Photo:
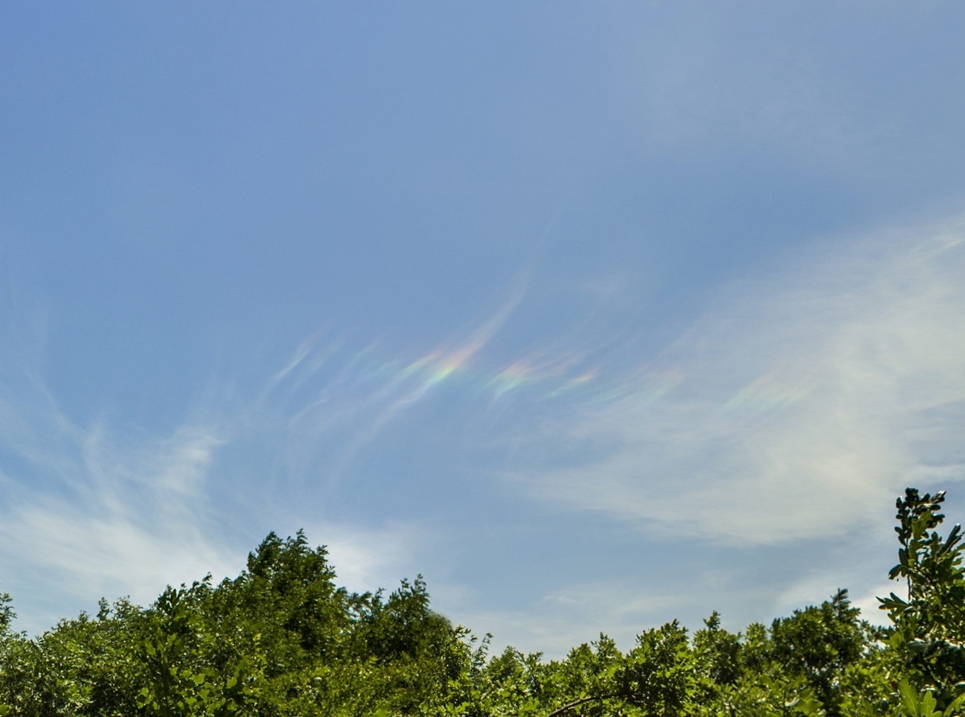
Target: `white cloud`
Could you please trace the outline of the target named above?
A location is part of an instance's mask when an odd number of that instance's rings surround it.
[[[549,449],[580,443],[606,447],[601,456],[579,465],[523,477],[535,496],[577,509],[602,511],[656,533],[696,535],[741,544],[765,544],[840,533],[882,511],[911,476],[928,480],[927,466],[941,467],[960,462],[961,450],[955,447],[965,423],[965,230],[958,224],[937,230],[915,229],[827,243],[810,257],[795,257],[793,265],[773,268],[770,277],[730,287],[700,321],[648,369],[679,371],[683,379],[657,402],[639,389],[555,423],[547,433],[559,436],[542,447]]]
[[[166,436],[145,436],[112,429],[104,420],[83,428],[63,411],[40,380],[29,374],[9,370],[17,362],[6,361],[2,386],[6,399],[0,407],[0,446],[4,453],[5,502],[0,509],[0,574],[5,576],[3,589],[13,593],[23,629],[36,632],[50,626],[49,618],[62,616],[65,605],[89,608],[98,597],[132,596],[137,601],[150,602],[165,586],[201,578],[210,571],[220,578],[237,572],[241,566],[232,552],[220,547],[206,501],[206,483],[216,450],[224,441],[220,427],[186,422]]]
[[[44,571],[57,577],[48,588],[90,601],[100,596],[115,597],[126,594],[141,602],[150,603],[167,584],[178,584],[200,578],[210,572],[220,578],[236,573],[240,567],[231,555],[219,550],[197,530],[183,524],[158,530],[137,519],[141,516],[93,518],[75,506],[55,501],[40,501],[7,514],[2,531],[5,546],[33,571]]]
[[[315,535],[327,546],[330,560],[336,571],[338,584],[356,592],[373,591],[380,588],[392,591],[403,578],[412,578],[417,573],[414,569],[415,556],[420,549],[424,540],[423,531],[412,525],[392,525],[377,529],[368,529],[348,525],[326,522],[311,527],[306,533],[311,540]]]

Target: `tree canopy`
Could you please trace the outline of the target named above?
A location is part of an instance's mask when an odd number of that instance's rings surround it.
[[[11,596],[0,592],[0,715],[122,717],[225,717],[232,714],[277,717],[389,717],[414,714],[429,717],[522,717],[817,716],[951,717],[963,714],[965,699],[965,574],[960,526],[942,533],[944,493],[928,494],[909,487],[897,503],[898,563],[889,573],[908,589],[879,599],[891,622],[886,628],[864,622],[843,588],[824,602],[736,633],[723,629],[715,612],[692,634],[676,621],[642,631],[625,652],[607,635],[573,648],[563,659],[548,660],[510,648],[492,655],[488,636],[481,639],[432,610],[428,588],[420,576],[390,592],[355,593],[338,586],[325,548],[310,546],[303,532],[284,539],[271,532],[249,557],[244,572],[214,585],[210,577],[166,590],[148,607],[102,600],[97,615],[64,619],[39,637],[14,632]]]

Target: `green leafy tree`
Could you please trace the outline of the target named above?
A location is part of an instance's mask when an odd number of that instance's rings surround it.
[[[101,717],[119,717],[136,714],[136,694],[144,676],[144,666],[137,658],[137,646],[141,638],[143,621],[140,609],[125,600],[118,600],[112,607],[102,600],[96,619],[84,613],[74,620],[64,620],[37,641],[39,649],[47,656],[47,663],[58,670],[61,686],[68,686],[71,697],[71,713]]]
[[[53,715],[100,715],[104,717],[134,714],[133,702],[135,662],[124,652],[127,644],[123,636],[113,631],[117,624],[91,619],[85,614],[74,620],[61,620],[53,629],[34,639],[29,639],[22,633],[10,633],[9,623],[13,616],[12,610],[0,610],[4,615],[5,626],[0,637],[0,703],[6,704],[14,714],[26,717]],[[5,607],[9,608],[9,600],[4,599]]]
[[[142,644],[144,662],[148,669],[147,685],[138,693],[138,704],[150,715],[158,717],[228,717],[238,712],[245,703],[246,677],[239,664],[228,674],[218,671],[206,658],[213,637],[206,631],[199,603],[207,591],[204,583],[195,583],[192,588],[168,589],[158,598],[148,629],[148,634]]]
[[[10,628],[16,616],[9,593],[4,592],[0,594],[0,675],[5,677],[8,667],[11,641]],[[11,709],[9,705],[4,703],[4,697],[8,690],[7,679],[0,679],[0,713],[0,717],[9,713]]]
[[[304,705],[318,690],[322,672],[331,673],[330,665],[336,663],[351,619],[348,593],[334,584],[335,572],[328,561],[325,547],[312,548],[301,530],[295,536],[283,539],[271,532],[248,557],[247,568],[235,580],[225,580],[215,587],[206,581],[198,585],[192,598],[197,614],[196,630],[207,637],[196,646],[200,665],[213,671],[220,683],[243,691],[246,708],[260,715],[284,715],[290,705]]]
[[[638,636],[636,647],[627,654],[625,663],[617,675],[620,697],[628,703],[641,708],[648,717],[666,717],[693,714],[698,685],[696,656],[690,648],[686,629],[675,620],[656,629],[645,631]]]
[[[544,660],[540,653],[524,654],[512,648],[490,657],[488,636],[480,641],[433,610],[426,584],[420,577],[393,590],[355,594],[338,587],[324,547],[312,548],[302,532],[283,540],[272,532],[249,556],[246,568],[237,578],[214,585],[210,579],[166,590],[148,610],[121,600],[110,606],[102,600],[96,619],[83,614],[33,638],[11,631],[13,612],[9,596],[0,593],[0,713],[28,717],[226,717],[239,714],[260,717],[716,717],[961,717],[965,708],[965,576],[960,528],[941,536],[943,494],[929,495],[910,489],[898,503],[899,561],[890,576],[907,581],[908,595],[881,599],[892,620],[891,628],[874,630],[861,620],[844,589],[822,604],[801,609],[766,626],[752,623],[742,634],[724,631],[715,612],[693,636],[676,621],[642,632],[629,652],[622,653],[608,636],[572,649],[563,660]]]
[[[734,684],[739,678],[741,670],[741,646],[740,635],[729,632],[721,627],[720,613],[714,611],[709,618],[704,620],[705,627],[694,634],[693,645],[700,673],[704,675],[712,691],[714,686],[729,685]]]
[[[392,695],[388,703],[392,710],[405,714],[415,714],[449,702],[453,692],[458,690],[459,678],[470,666],[470,654],[465,639],[469,631],[454,626],[443,616],[431,610],[429,594],[421,575],[413,582],[405,581],[384,600],[381,592],[356,597],[358,618],[352,624],[349,658],[373,660],[391,680],[382,686],[385,692]]]
[[[793,674],[802,676],[811,688],[829,717],[839,717],[841,713],[841,681],[846,669],[861,660],[869,640],[870,628],[860,620],[860,610],[851,606],[847,590],[841,589],[829,601],[794,612],[791,616],[774,620],[771,630],[772,652],[775,660]]]
[[[589,644],[583,644],[571,650],[566,659],[559,663],[551,663],[545,683],[554,685],[552,691],[546,690],[547,697],[557,706],[551,714],[555,716],[569,713],[597,717],[610,714],[623,703],[617,679],[625,664],[625,659],[611,638],[602,633],[597,640]]]
[[[880,598],[882,608],[887,610],[893,625],[888,640],[889,647],[896,653],[901,667],[900,697],[904,714],[958,714],[965,699],[965,573],[962,564],[962,533],[958,524],[945,537],[938,530],[945,517],[940,510],[945,498],[944,492],[920,494],[915,488],[909,488],[896,504],[898,525],[895,529],[900,543],[899,562],[889,573],[889,578],[906,580],[907,600],[892,592],[888,598]]]

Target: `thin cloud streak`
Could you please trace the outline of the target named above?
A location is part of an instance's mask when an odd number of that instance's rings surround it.
[[[308,453],[318,453],[317,442],[335,432],[343,436],[336,461],[328,467],[326,481],[330,488],[344,480],[361,450],[374,442],[383,431],[433,390],[463,374],[472,370],[472,364],[519,307],[526,293],[528,274],[520,275],[494,313],[470,332],[465,340],[448,342],[419,358],[407,362],[379,355],[378,344],[374,344],[351,359],[333,374],[327,360],[313,360],[313,354],[332,356],[337,350],[318,341],[302,343],[288,364],[274,376],[262,401],[261,411],[273,412],[274,395],[284,395],[293,402],[286,405],[283,398],[281,412],[300,435],[308,437]],[[286,391],[287,380],[301,387],[308,396]],[[304,454],[307,449],[291,446],[296,454]]]

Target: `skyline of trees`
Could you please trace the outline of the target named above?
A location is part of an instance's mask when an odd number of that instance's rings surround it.
[[[391,591],[355,593],[338,586],[325,547],[311,547],[302,531],[284,539],[271,532],[251,554],[240,576],[214,584],[210,576],[189,586],[169,587],[146,609],[121,598],[111,604],[102,599],[97,614],[62,620],[42,635],[31,637],[12,629],[14,610],[9,595],[0,592],[0,715],[85,715],[102,717],[359,716],[495,717],[500,714],[539,717],[660,717],[674,715],[784,715],[950,717],[961,714],[965,698],[965,585],[961,527],[942,533],[944,493],[928,494],[909,488],[897,502],[898,563],[888,576],[907,585],[907,598],[894,593],[879,599],[891,622],[884,628],[867,623],[842,588],[820,605],[801,608],[766,625],[757,622],[736,633],[723,629],[716,611],[692,634],[676,620],[641,632],[632,647],[622,652],[608,635],[575,647],[561,660],[509,648],[491,655],[489,636],[480,638],[432,610],[428,588],[420,576]]]

